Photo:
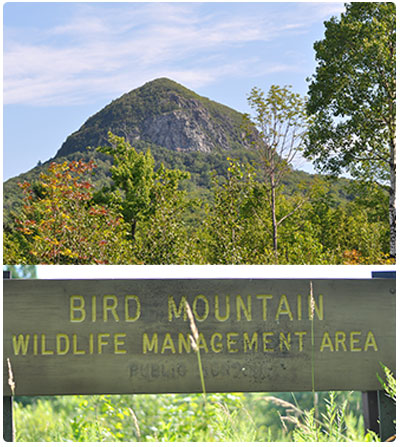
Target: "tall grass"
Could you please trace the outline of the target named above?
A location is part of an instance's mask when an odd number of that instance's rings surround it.
[[[193,350],[196,352],[200,378],[202,389],[204,399],[206,402],[206,390],[203,369],[201,359],[200,349],[199,344],[199,333],[197,327],[195,323],[194,317],[192,312],[190,306],[187,301],[185,301],[187,316],[188,314],[190,325],[190,329],[192,333],[190,336],[190,339]]]
[[[365,436],[360,405],[360,393],[320,393],[319,418],[314,417],[314,400],[311,393],[280,393],[277,397],[267,393],[249,393],[207,394],[207,405],[204,405],[204,394],[190,395],[164,395],[62,396],[51,398],[34,399],[31,403],[15,402],[16,441],[71,441],[102,442],[133,441],[172,442],[185,441],[244,442],[301,441],[354,441],[377,440],[370,435]]]

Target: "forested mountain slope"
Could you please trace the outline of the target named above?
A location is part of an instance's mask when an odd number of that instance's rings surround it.
[[[106,135],[109,131],[124,137],[139,151],[150,149],[158,165],[162,162],[169,168],[177,168],[191,173],[191,179],[186,182],[186,187],[196,196],[207,197],[211,186],[211,178],[213,170],[220,176],[225,176],[228,165],[227,157],[247,162],[255,162],[256,158],[242,128],[244,115],[228,107],[201,96],[179,84],[166,78],[161,78],[147,83],[143,86],[128,93],[115,100],[91,117],[75,132],[69,136],[51,160],[5,182],[3,191],[5,219],[7,223],[9,210],[17,208],[22,196],[18,183],[25,181],[33,181],[41,171],[46,170],[51,161],[61,162],[67,160],[95,160],[96,168],[92,174],[91,179],[98,188],[110,183],[109,169],[111,165],[111,158],[94,150],[99,146],[108,144]],[[304,172],[292,170],[285,182],[288,187],[287,192],[293,191],[300,182],[311,182],[312,176]],[[335,201],[349,200],[352,196],[345,192],[348,181],[340,178],[331,192]]]

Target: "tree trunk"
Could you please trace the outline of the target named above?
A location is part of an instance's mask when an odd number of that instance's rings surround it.
[[[135,237],[136,227],[137,221],[135,220],[133,220],[131,224],[131,234],[133,243],[135,241]]]
[[[273,177],[271,180],[271,207],[272,227],[273,247],[275,258],[275,262],[279,261],[278,260],[278,239],[277,230],[276,209],[276,188],[275,183]]]
[[[395,139],[392,139],[391,144],[390,169],[390,178],[389,213],[390,235],[390,256],[395,259],[396,257],[396,202],[395,204],[396,196],[396,146]]]

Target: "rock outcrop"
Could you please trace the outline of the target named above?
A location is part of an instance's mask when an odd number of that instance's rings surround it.
[[[150,82],[141,87],[130,92],[117,99],[87,120],[78,131],[69,136],[58,152],[56,157],[68,155],[76,151],[81,151],[88,147],[95,147],[107,144],[107,135],[108,131],[124,137],[132,144],[139,140],[150,143],[176,151],[185,152],[195,151],[204,152],[209,152],[221,150],[227,151],[248,145],[242,127],[242,115],[230,108],[200,96],[177,83],[166,78],[162,78]]]

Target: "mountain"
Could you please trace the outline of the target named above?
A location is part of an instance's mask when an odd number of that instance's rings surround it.
[[[242,114],[228,107],[201,96],[177,83],[166,78],[161,78],[150,82],[118,98],[87,120],[80,129],[69,136],[57,153],[56,157],[65,156],[88,147],[95,147],[107,144],[107,132],[111,131],[115,134],[123,136],[133,145],[139,141],[149,143],[175,151],[182,152],[191,152],[195,151],[207,153],[223,150],[227,151],[250,146],[245,137],[245,133],[241,127],[243,120]]]
[[[191,172],[191,181],[186,181],[185,188],[193,195],[205,198],[211,198],[211,171],[216,171],[218,175],[225,176],[228,165],[227,157],[239,159],[244,162],[254,161],[256,157],[245,137],[245,133],[242,127],[243,115],[228,107],[201,96],[179,84],[166,78],[160,78],[147,83],[115,100],[91,117],[75,132],[69,136],[53,158],[23,174],[8,180],[3,187],[4,223],[8,223],[10,210],[16,210],[21,204],[22,193],[17,182],[34,181],[51,161],[58,161],[82,159],[86,161],[94,159],[97,167],[90,180],[99,188],[111,182],[110,175],[111,157],[96,151],[95,147],[107,145],[107,131],[124,137],[139,151],[150,149],[158,165],[162,162],[168,168],[176,168]],[[310,182],[312,176],[301,171],[293,171],[286,181],[286,190],[289,195],[300,182]],[[340,183],[333,195],[339,200],[347,199],[344,190],[344,185]]]
[[[227,152],[234,157],[251,159],[252,155],[248,151],[249,146],[242,128],[243,118],[242,114],[228,107],[201,96],[179,84],[166,78],[160,78],[147,83],[141,87],[123,95],[92,116],[75,132],[69,136],[53,158],[23,174],[6,181],[3,186],[4,216],[7,221],[8,210],[17,208],[21,202],[22,194],[18,186],[19,182],[35,180],[51,161],[61,161],[75,159],[95,159],[97,168],[91,179],[98,187],[110,182],[109,173],[111,158],[96,151],[96,147],[108,144],[107,139],[108,130],[119,136],[124,136],[137,150],[144,151],[150,148],[157,163],[163,162],[168,168],[178,168],[192,172],[192,183],[203,188],[210,187],[210,171],[217,170],[219,174],[224,174],[227,164]]]

